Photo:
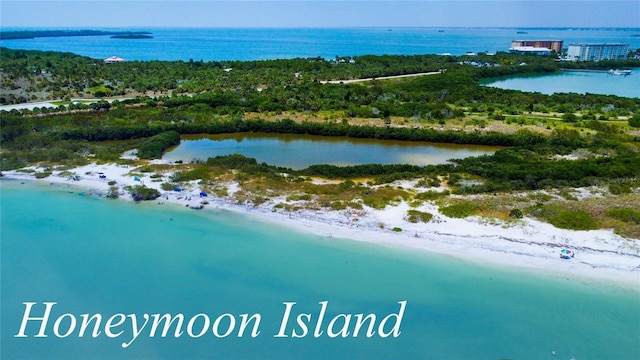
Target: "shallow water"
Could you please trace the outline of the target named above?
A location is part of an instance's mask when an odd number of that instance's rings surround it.
[[[483,81],[483,85],[505,89],[509,89],[530,92],[539,92],[544,94],[563,93],[567,93],[615,95],[623,97],[629,97],[640,98],[640,68],[633,68],[631,74],[626,76],[620,76],[612,75],[607,72],[569,71],[553,74],[503,77],[494,79],[488,79]]]
[[[302,169],[312,165],[327,164],[342,166],[368,164],[374,162],[380,164],[407,164],[420,166],[445,163],[452,159],[491,154],[501,148],[496,146],[466,145],[421,142],[365,139],[338,137],[280,134],[238,133],[238,134],[204,135],[183,136],[180,145],[166,152],[163,156],[164,160],[174,161],[181,160],[187,162],[196,159],[203,160],[212,157],[237,153],[269,164],[296,169]]]
[[[640,326],[640,293],[636,290],[584,283],[575,279],[557,280],[509,269],[484,267],[447,257],[413,252],[346,240],[321,238],[259,221],[248,216],[224,211],[196,211],[175,207],[104,200],[71,188],[9,181],[1,181],[2,301],[2,358],[286,358],[401,359],[422,358],[457,359],[484,358],[551,359],[553,349],[562,358],[632,359],[640,355],[637,337]],[[28,338],[16,338],[25,308],[23,302],[39,302],[32,315],[42,315],[45,301],[57,302],[51,314],[126,314],[183,313],[187,319],[202,312],[213,319],[221,314],[261,313],[260,335],[217,339],[210,332],[198,339],[168,336],[151,338],[143,333],[129,348],[123,349],[120,344],[130,339],[130,330],[114,340],[102,335],[96,338],[72,336],[62,339],[53,336],[51,322],[48,326],[48,338],[35,338],[39,324],[27,326]],[[328,301],[327,319],[341,313],[373,313],[381,316],[398,311],[400,300],[407,300],[399,337],[315,338],[311,335],[300,339],[276,338],[286,301],[298,302],[294,309],[318,315],[320,301]]]

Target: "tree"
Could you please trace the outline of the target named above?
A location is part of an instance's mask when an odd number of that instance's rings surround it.
[[[565,112],[562,117],[563,121],[567,122],[574,123],[577,121],[577,117],[576,116],[573,112]]]
[[[636,128],[640,128],[640,114],[636,114],[628,120],[629,125]]]

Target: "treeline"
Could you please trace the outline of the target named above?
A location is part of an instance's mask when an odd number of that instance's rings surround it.
[[[562,67],[568,69],[591,70],[599,70],[622,69],[626,69],[639,66],[639,63],[637,59],[630,59],[626,60],[611,60],[589,61],[568,61],[562,63]]]
[[[50,118],[48,122],[41,119],[25,119],[18,117],[8,117],[0,119],[0,137],[9,148],[12,142],[19,141],[21,137],[27,135],[58,140],[79,140],[92,141],[125,140],[149,137],[168,131],[174,131],[180,134],[213,134],[247,132],[282,133],[330,136],[341,136],[357,138],[415,141],[502,146],[519,146],[546,143],[549,139],[543,135],[524,130],[511,134],[485,132],[440,131],[428,128],[415,128],[386,126],[352,125],[345,123],[296,122],[290,119],[276,121],[231,119],[220,119],[204,121],[184,121],[179,118],[166,118],[150,122],[127,122],[114,119],[106,121],[107,114],[91,115],[72,115]]]
[[[180,144],[180,134],[175,131],[166,131],[146,139],[139,144],[137,154],[140,159],[153,159],[162,157],[164,151],[173,146],[176,146]]]
[[[640,177],[640,157],[635,151],[611,157],[595,157],[573,160],[551,160],[543,158],[527,149],[515,148],[501,150],[490,156],[471,157],[457,161],[456,171],[477,176],[487,180],[484,184],[459,188],[456,193],[478,193],[517,190],[532,190],[550,188],[577,187],[583,187],[606,184],[614,179],[631,179]]]
[[[169,92],[190,94],[218,90],[233,92],[259,88],[265,89],[326,80],[354,79],[409,74],[461,67],[458,63],[469,58],[461,57],[431,55],[393,56],[389,55],[377,56],[339,57],[335,59],[304,58],[258,61],[135,61],[107,64],[101,59],[95,59],[71,54],[40,51],[17,50],[1,48],[0,67],[3,73],[2,89],[10,89],[25,81],[29,83],[25,90],[32,97],[41,92],[46,92],[50,98],[58,99],[88,94],[95,97],[93,88],[107,88],[112,95],[152,92],[162,93]],[[528,72],[553,71],[559,69],[552,59],[544,57],[530,58],[509,54],[500,54],[487,58],[500,63],[501,67],[492,69],[490,74],[482,74],[489,69],[476,69],[480,77],[505,75],[526,70],[516,65],[528,58]],[[0,103],[6,103],[10,100],[6,97],[0,97]]]
[[[409,121],[444,121],[465,116],[465,111],[486,113],[495,118],[532,112],[555,112],[564,113],[585,112],[602,120],[639,113],[640,99],[598,95],[525,93],[482,86],[479,80],[507,75],[556,72],[569,63],[560,64],[551,57],[508,54],[482,55],[473,58],[434,55],[345,57],[332,60],[317,58],[240,62],[164,61],[130,62],[106,64],[102,61],[63,53],[2,49],[0,64],[3,74],[2,89],[11,89],[24,80],[33,82],[25,91],[39,93],[45,91],[55,98],[84,95],[93,96],[154,92],[165,94],[170,91],[173,96],[141,97],[124,101],[127,106],[166,107],[197,117],[197,113],[226,115],[253,112],[282,112],[289,111],[316,112],[324,110],[343,111],[346,117],[377,118],[403,117]],[[400,81],[374,81],[361,84],[321,84],[321,80],[373,77],[441,70],[447,70],[443,74]],[[66,111],[64,106],[58,109],[23,110],[27,115]],[[18,98],[12,94],[0,97],[0,103],[15,102]],[[68,109],[86,111],[89,106],[72,104]],[[606,62],[606,66],[624,65],[628,63]],[[106,105],[97,110],[109,109]]]

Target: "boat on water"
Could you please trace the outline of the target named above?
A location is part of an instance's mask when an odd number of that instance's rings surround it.
[[[572,259],[574,256],[575,255],[573,251],[566,249],[562,249],[560,252],[560,258],[563,259]]]
[[[632,72],[632,70],[630,70],[610,69],[608,72],[609,74],[619,76],[623,76],[630,75]]]

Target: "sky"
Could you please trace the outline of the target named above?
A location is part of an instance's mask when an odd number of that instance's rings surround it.
[[[15,27],[76,28],[167,27],[433,27],[640,27],[640,0],[629,1],[609,0],[590,1],[572,0],[531,0],[527,1],[487,0],[443,0],[385,1],[357,0],[348,1],[332,0],[296,0],[274,1],[237,0],[231,1],[207,0],[69,0],[65,1],[53,0],[0,0],[0,27],[4,29]]]

